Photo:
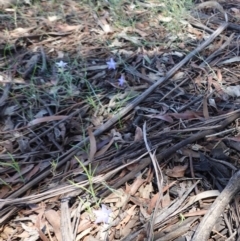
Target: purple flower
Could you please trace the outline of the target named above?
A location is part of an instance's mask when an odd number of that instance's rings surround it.
[[[112,57],[109,62],[108,60],[107,62],[106,62],[108,66],[108,69],[116,69],[116,63],[113,59]]]
[[[59,68],[63,68],[68,64],[66,63],[61,60],[61,61],[56,63],[56,64]]]
[[[95,210],[93,211],[96,216],[96,218],[95,223],[99,223],[103,222],[104,223],[108,223],[109,217],[112,212],[110,209],[108,209],[106,205],[102,204],[102,209],[98,210]]]
[[[119,86],[123,86],[125,82],[124,76],[122,74],[120,79],[118,79],[119,83],[118,81],[119,85]]]

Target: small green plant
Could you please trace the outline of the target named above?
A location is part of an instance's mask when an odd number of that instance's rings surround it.
[[[180,224],[185,220],[185,219],[184,215],[181,213],[179,214]]]
[[[121,195],[121,191],[120,193],[119,191],[112,188],[105,182],[102,182],[102,185],[106,187],[105,188],[109,189],[112,193],[116,193],[120,195]]]
[[[2,183],[4,185],[8,187],[12,190],[12,187],[6,182],[1,178],[0,179],[0,183],[1,181],[0,185]]]
[[[97,111],[99,107],[98,106],[98,105],[92,96],[87,96],[87,99],[86,99],[88,103],[93,109]]]
[[[120,147],[119,146],[117,142],[114,143],[116,149],[119,150]]]
[[[126,106],[127,102],[132,99],[138,96],[138,94],[136,92],[132,91],[126,91],[125,93],[121,94],[122,93],[118,93],[110,100],[115,102],[114,106],[114,110],[112,111],[111,112],[114,114],[118,115],[123,107]],[[118,123],[121,129],[122,127],[123,129],[123,124],[121,119],[119,115]],[[109,111],[110,113],[110,109]]]
[[[74,88],[73,79],[74,79],[70,72],[66,71],[63,71],[63,70],[59,72],[59,76],[61,80],[62,78],[62,86],[66,92],[67,94],[67,96],[73,96],[74,94]]]
[[[58,163],[58,160],[51,160],[53,161],[49,163],[51,163],[51,168],[52,166],[51,171],[54,177],[56,175],[55,171],[56,171]]]
[[[70,145],[73,147],[77,148],[83,152],[85,153],[89,153],[90,148],[90,144],[89,142],[85,142],[83,147],[78,147],[74,145]],[[82,129],[82,140],[86,139],[87,138],[86,131],[83,125],[81,129]]]
[[[87,197],[86,200],[84,200],[80,197],[78,197],[79,200],[82,206],[81,210],[82,209],[83,210],[87,210],[87,213],[88,211],[91,215],[93,213],[91,207],[91,203],[88,199]]]
[[[69,181],[72,185],[76,186],[82,189],[92,196],[93,199],[95,204],[99,205],[100,201],[97,197],[95,192],[93,183],[94,173],[96,169],[92,170],[91,164],[88,165],[88,170],[87,167],[75,156],[76,159],[80,165],[83,169],[84,171],[83,175],[86,175],[88,180],[89,186],[89,188],[86,188],[77,184],[70,180]]]
[[[89,95],[88,93],[87,100],[87,101],[91,107],[92,106],[95,110],[97,110],[98,112],[99,108],[104,108],[98,95],[96,92],[101,92],[101,90],[95,90],[92,85],[87,79],[86,77],[84,80],[88,89]]]
[[[4,48],[3,55],[4,53],[4,58],[6,58],[7,59],[9,54],[11,57],[12,55],[11,48],[12,48],[10,44],[6,44]]]
[[[20,177],[23,182],[24,182],[23,176],[22,176],[20,167],[18,163],[9,152],[8,154],[10,157],[12,161],[11,163],[1,162],[0,163],[1,166],[10,167],[11,167],[15,170],[16,170]]]

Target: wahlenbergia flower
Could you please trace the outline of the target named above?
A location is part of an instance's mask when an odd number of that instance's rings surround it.
[[[56,63],[57,67],[62,68],[62,69],[68,64],[66,63],[61,60],[61,61]]]
[[[95,224],[96,223],[101,223],[101,222],[105,223],[109,223],[108,220],[109,222],[109,217],[112,212],[110,209],[108,209],[106,205],[102,204],[102,208],[99,210],[95,210],[93,211],[96,216]]]
[[[116,69],[116,63],[113,59],[112,57],[109,62],[108,60],[107,62],[106,62],[108,66],[108,69]]]
[[[124,76],[122,74],[120,79],[118,79],[119,86],[123,86],[125,82]]]

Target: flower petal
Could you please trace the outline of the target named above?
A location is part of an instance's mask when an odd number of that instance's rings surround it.
[[[99,223],[103,222],[104,223],[108,223],[109,216],[111,213],[112,212],[110,208],[109,210],[106,205],[102,204],[102,209],[98,210],[95,210],[93,211],[96,216],[96,218],[95,223]]]
[[[108,66],[108,69],[116,69],[116,63],[113,59],[112,57],[109,62],[108,60],[107,62],[106,62]]]

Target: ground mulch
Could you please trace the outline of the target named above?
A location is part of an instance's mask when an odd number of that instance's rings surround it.
[[[208,240],[240,240],[239,218],[239,201],[240,180],[239,166],[240,140],[239,125],[240,111],[239,50],[240,12],[239,1],[196,1],[191,10],[179,24],[178,28],[169,30],[166,18],[156,10],[162,6],[158,1],[123,1],[119,6],[119,12],[117,16],[108,1],[69,1],[40,1],[19,3],[14,7],[0,2],[0,109],[0,241],[15,240],[28,241],[49,240],[53,241],[140,240],[176,241],[187,240],[201,241]]]

